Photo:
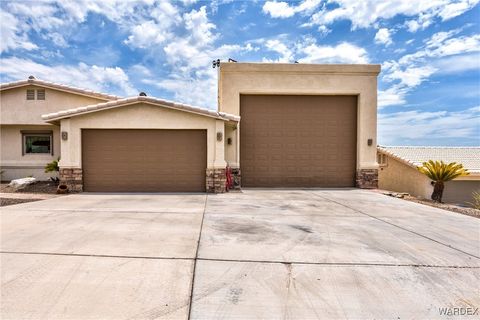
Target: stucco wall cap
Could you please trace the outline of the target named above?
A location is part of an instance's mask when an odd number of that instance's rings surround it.
[[[378,75],[381,70],[381,65],[377,64],[318,64],[296,63],[221,63],[220,68],[220,72],[251,72],[274,73],[282,72],[289,73],[299,73],[306,74],[310,73],[317,74],[328,74],[371,75]]]

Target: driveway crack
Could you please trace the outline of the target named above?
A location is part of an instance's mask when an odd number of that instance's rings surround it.
[[[338,201],[332,200],[328,198],[319,195],[315,193],[311,193],[311,194],[324,200],[332,202],[352,210],[356,212],[374,219],[400,229],[411,233],[439,244],[470,256],[477,259],[480,259],[480,257],[460,249],[447,244],[440,241],[424,235],[415,231],[409,229],[396,224],[374,216],[369,214],[350,206],[344,204]]]
[[[192,310],[193,298],[194,286],[196,270],[197,260],[198,262],[198,256],[201,239],[202,232],[203,228],[205,214],[208,200],[208,194],[206,194],[205,197],[204,207],[203,209],[202,216],[197,244],[195,254],[195,256],[193,260],[193,265],[192,276],[190,292],[189,302],[188,319],[190,319]]]

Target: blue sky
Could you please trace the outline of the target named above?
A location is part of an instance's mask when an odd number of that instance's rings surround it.
[[[211,60],[232,58],[244,62],[292,62],[296,60],[302,63],[377,63],[382,65],[379,86],[378,142],[385,145],[480,145],[480,0],[430,0],[426,1],[404,0],[363,0],[247,1],[156,1],[152,0],[126,1],[120,0],[2,1],[0,15],[1,36],[0,47],[0,68],[1,82],[24,79],[31,74],[39,78],[124,96],[135,95],[144,90],[148,95],[216,109],[217,72],[211,66]]]

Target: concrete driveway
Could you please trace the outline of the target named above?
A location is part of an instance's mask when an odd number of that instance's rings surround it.
[[[480,220],[363,190],[252,190],[219,195],[189,194],[120,194],[82,194],[1,208],[1,319],[225,319],[296,319],[449,318],[440,312],[475,313],[456,317],[470,319],[478,317],[480,302]]]

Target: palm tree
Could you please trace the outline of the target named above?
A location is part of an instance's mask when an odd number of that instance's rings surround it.
[[[458,164],[454,162],[447,164],[442,161],[434,161],[430,160],[427,162],[423,162],[421,167],[416,167],[420,172],[424,174],[434,182],[434,189],[432,194],[431,199],[437,202],[442,202],[442,198],[444,189],[444,184],[449,181],[461,176],[469,175],[468,169],[464,169],[462,164]]]

